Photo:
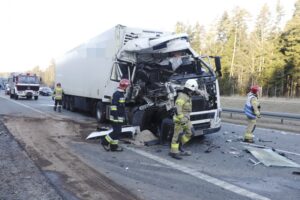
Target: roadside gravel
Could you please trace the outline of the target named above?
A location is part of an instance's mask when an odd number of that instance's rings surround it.
[[[0,182],[0,200],[10,200],[29,199],[58,200],[62,199],[55,189],[51,185],[48,180],[31,160],[20,146],[14,139],[10,133],[4,125],[0,117]]]

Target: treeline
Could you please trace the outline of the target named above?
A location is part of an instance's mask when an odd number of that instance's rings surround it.
[[[54,87],[55,75],[55,63],[54,59],[52,59],[49,64],[47,68],[44,70],[40,69],[40,67],[38,66],[36,66],[32,69],[27,72],[33,73],[41,77],[42,79],[42,84],[46,85],[50,87]]]
[[[234,95],[238,94],[243,95],[248,92],[250,85],[257,84],[262,87],[262,95],[272,97],[276,96],[295,97],[300,97],[300,0],[297,0],[295,4],[295,10],[291,19],[285,24],[283,30],[281,25],[284,14],[283,8],[279,0],[278,0],[275,13],[272,15],[268,6],[264,5],[260,10],[259,14],[256,18],[254,28],[249,32],[248,22],[251,16],[248,11],[237,7],[231,13],[225,12],[220,19],[215,22],[208,31],[199,23],[192,25],[177,22],[175,29],[176,33],[185,32],[189,34],[192,47],[201,55],[218,55],[222,57],[222,70],[223,76],[220,80],[220,88],[222,95]]]

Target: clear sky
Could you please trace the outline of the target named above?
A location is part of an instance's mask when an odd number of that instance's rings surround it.
[[[30,69],[38,65],[42,68],[47,67],[50,60],[62,55],[67,51],[90,38],[118,24],[129,26],[145,28],[151,28],[169,31],[173,31],[177,21],[193,24],[197,21],[202,25],[207,26],[217,19],[226,11],[230,11],[237,6],[247,9],[252,15],[254,21],[263,4],[267,3],[272,11],[274,11],[277,0],[0,0],[0,72],[22,71]],[[285,20],[289,19],[293,13],[295,0],[281,0],[286,16]]]

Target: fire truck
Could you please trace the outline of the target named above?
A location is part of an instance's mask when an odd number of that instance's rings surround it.
[[[27,73],[11,73],[8,79],[8,82],[10,90],[10,98],[18,100],[20,97],[24,97],[28,99],[32,99],[33,98],[38,101],[40,83],[41,79],[35,74]]]

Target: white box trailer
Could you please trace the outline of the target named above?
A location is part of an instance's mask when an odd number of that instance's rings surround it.
[[[174,103],[178,91],[183,89],[184,82],[190,79],[196,79],[199,84],[198,92],[193,98],[191,118],[196,136],[220,130],[220,102],[219,89],[217,77],[209,62],[205,62],[191,47],[187,35],[135,28],[118,25],[113,28],[86,42],[75,48],[56,61],[56,82],[61,82],[64,92],[62,107],[72,111],[79,110],[89,111],[94,114],[99,122],[106,122],[109,118],[109,107],[112,96],[121,78],[126,78],[131,81],[131,85],[128,89],[126,99],[128,124],[139,126],[141,130],[148,129],[161,137],[166,138],[171,128]],[[214,57],[218,74],[221,68],[219,57]]]

